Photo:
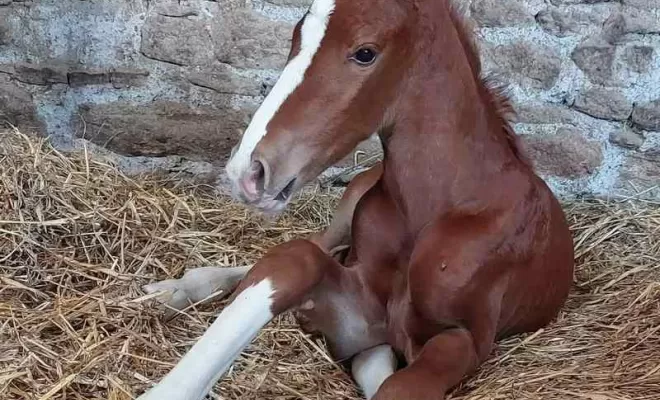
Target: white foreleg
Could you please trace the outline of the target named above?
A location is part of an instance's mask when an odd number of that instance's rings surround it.
[[[138,400],[202,400],[209,392],[213,386],[226,372],[245,347],[250,344],[264,326],[270,322],[273,317],[272,308],[274,291],[272,283],[268,278],[243,290],[222,312],[200,339],[174,368],[152,389],[138,398]]]

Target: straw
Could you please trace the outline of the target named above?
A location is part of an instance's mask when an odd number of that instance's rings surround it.
[[[0,133],[0,400],[131,399],[165,375],[209,325],[227,300],[195,305],[174,320],[163,322],[161,312],[139,287],[156,280],[180,277],[186,269],[204,266],[240,266],[255,262],[268,248],[292,238],[305,237],[327,225],[341,190],[331,188],[306,190],[278,220],[265,220],[208,187],[157,175],[128,178],[109,161],[85,151],[61,154],[45,141],[8,130]],[[559,319],[541,331],[507,339],[499,343],[490,360],[452,394],[452,399],[546,399],[629,400],[660,399],[660,207],[651,203],[582,201],[564,204],[575,236],[578,265],[574,290]],[[215,387],[211,396],[220,399],[361,399],[348,373],[331,361],[323,339],[302,334],[291,315],[285,314],[269,324],[236,362],[226,377]]]

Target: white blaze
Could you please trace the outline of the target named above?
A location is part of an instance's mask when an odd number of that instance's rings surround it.
[[[258,109],[243,136],[238,149],[227,165],[227,174],[232,181],[236,181],[249,167],[252,153],[259,142],[266,134],[266,127],[281,106],[295,89],[302,83],[304,76],[320,46],[325,35],[329,20],[335,6],[335,0],[315,0],[301,27],[301,43],[299,53],[288,63],[274,87]]]
[[[271,310],[273,302],[272,298],[274,290],[269,279],[265,279],[259,283],[246,289],[238,295],[234,301],[224,309],[215,321],[198,341],[172,370],[157,386],[141,396],[137,400],[203,400],[216,382],[221,378],[241,352],[256,336],[261,329],[274,317]]]

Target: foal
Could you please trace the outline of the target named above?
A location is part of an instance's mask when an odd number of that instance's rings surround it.
[[[572,239],[558,201],[520,153],[513,133],[501,114],[507,110],[507,102],[481,82],[479,60],[466,31],[446,0],[316,0],[295,29],[289,61],[277,83],[257,112],[226,168],[240,200],[264,211],[277,212],[285,208],[291,195],[377,130],[385,150],[384,162],[355,178],[346,191],[329,228],[307,240],[295,240],[275,247],[252,268],[227,269],[209,268],[192,270],[181,279],[148,285],[147,292],[169,290],[174,308],[203,298],[219,288],[229,289],[238,284],[231,302],[193,348],[167,376],[141,400],[201,400],[241,352],[274,316],[292,308],[300,313],[305,328],[323,333],[336,359],[352,359],[353,376],[368,398],[378,400],[439,400],[486,359],[498,337],[535,330],[549,323],[562,307],[572,282],[573,262]],[[397,355],[406,362],[397,372]]]

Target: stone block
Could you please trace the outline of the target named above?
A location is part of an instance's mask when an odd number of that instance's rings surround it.
[[[623,52],[622,59],[623,61],[631,71],[642,74],[649,72],[655,53],[654,48],[646,45],[633,45],[625,48]]]
[[[605,41],[601,38],[590,38],[576,47],[571,54],[572,59],[578,67],[583,71],[590,81],[599,84],[607,84],[612,80],[613,72],[613,65],[616,51],[615,47]]]
[[[573,129],[559,128],[556,134],[550,135],[541,134],[535,135],[521,135],[521,141],[526,152],[533,161],[536,168],[541,174],[565,178],[580,178],[594,173],[601,166],[603,159],[602,151],[599,143],[587,140],[582,133]]]
[[[629,149],[639,149],[644,142],[644,138],[639,134],[635,132],[631,129],[627,127],[623,127],[610,133],[609,140],[612,143],[621,147]]]
[[[121,68],[111,70],[109,74],[110,82],[113,86],[113,87],[118,89],[131,87],[142,86],[150,75],[148,71],[139,69]]]
[[[17,80],[21,82],[36,85],[64,84],[68,84],[67,67],[54,65],[52,66],[41,64],[18,63],[14,65],[14,72],[13,77]]]
[[[86,70],[82,71],[73,71],[68,73],[68,82],[71,87],[79,87],[91,85],[101,85],[110,83],[110,75],[107,71],[97,70]]]
[[[628,6],[635,7],[644,10],[656,11],[660,11],[660,0],[622,0],[623,5]]]
[[[226,161],[233,147],[249,122],[249,113],[243,110],[194,108],[178,103],[160,101],[146,105],[135,105],[124,102],[82,106],[77,115],[71,119],[77,127],[76,134],[110,150],[124,155],[161,157],[172,155],[184,156],[192,160],[216,162]]]
[[[655,34],[660,33],[660,19],[650,12],[630,7],[626,7],[621,11],[617,13],[613,13],[605,22],[603,28],[607,40],[613,43],[618,43],[626,40],[628,34]]]
[[[536,89],[542,89],[547,90],[554,86],[560,74],[562,61],[559,53],[555,50],[540,43],[524,41],[518,41],[513,43],[502,45],[495,47],[491,53],[494,62],[497,66],[497,71],[503,76],[518,82],[523,86],[527,86]]]
[[[279,6],[300,7],[305,8],[309,7],[312,4],[313,0],[266,0],[267,3],[270,3]]]
[[[37,115],[37,111],[31,94],[20,86],[15,82],[11,81],[9,77],[0,75],[0,127],[9,124],[15,126],[26,133],[36,132],[39,133],[44,133],[44,128]]]
[[[516,114],[513,121],[517,123],[536,124],[572,124],[575,120],[575,112],[567,107],[562,105],[542,103],[535,103],[523,102],[523,103],[515,105]]]
[[[640,155],[632,155],[625,160],[619,172],[619,176],[615,185],[616,188],[625,190],[631,192],[640,192],[652,188],[657,188],[660,184],[660,161],[647,158]],[[656,189],[660,193],[660,189]]]
[[[12,40],[12,33],[11,28],[8,22],[6,15],[0,11],[0,46],[2,46],[10,44]]]
[[[620,0],[549,0],[550,4],[557,6],[571,5],[580,4],[586,4],[607,3],[615,3],[619,1]]]
[[[474,0],[470,7],[471,16],[481,27],[499,27],[519,25],[531,25],[535,23],[534,18],[524,2],[517,0],[502,0],[494,2],[491,0]]]
[[[210,63],[214,58],[214,42],[210,28],[204,20],[200,19],[170,17],[162,15],[150,15],[142,28],[142,33],[140,50],[143,55],[152,59],[182,66],[193,65],[204,65]]]
[[[263,86],[262,82],[258,80],[242,76],[226,65],[217,63],[204,67],[197,67],[191,70],[187,75],[188,81],[194,85],[210,89],[223,94],[234,94],[250,96],[260,96]]]
[[[632,114],[632,120],[633,124],[642,129],[652,131],[660,131],[660,99],[649,102],[640,104],[635,104]]]
[[[572,35],[580,34],[584,32],[594,25],[599,24],[603,22],[603,18],[600,13],[589,9],[569,7],[549,7],[539,12],[536,16],[536,20],[541,27],[547,32],[559,37],[566,37]]]
[[[239,10],[228,17],[229,32],[224,45],[219,46],[217,57],[219,61],[240,68],[271,69],[281,69],[285,64],[290,48],[290,43],[294,26],[290,23],[279,21],[274,21],[254,12],[247,10]]]
[[[616,90],[600,88],[596,87],[582,92],[578,95],[573,106],[575,109],[593,117],[606,120],[625,120],[629,118],[632,112],[632,102],[627,99],[624,94]]]

